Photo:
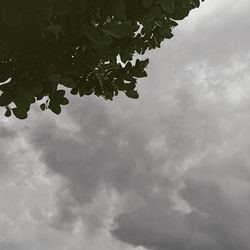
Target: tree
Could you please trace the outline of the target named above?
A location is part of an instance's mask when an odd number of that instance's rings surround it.
[[[136,54],[143,55],[145,51],[159,47],[164,39],[169,39],[173,36],[172,29],[177,25],[176,21],[185,18],[193,8],[199,7],[201,0],[34,0],[0,0],[0,83],[0,106],[6,108],[5,116],[9,116],[13,113],[17,118],[25,119],[32,103],[38,100],[45,101],[40,106],[42,110],[50,109],[58,115],[61,111],[61,105],[65,105],[69,102],[65,95],[65,91],[60,86],[68,88],[71,94],[83,96],[93,94],[111,100],[121,91],[131,98],[138,98],[138,94],[135,90],[137,79],[147,75],[145,69],[149,60],[132,60]]]

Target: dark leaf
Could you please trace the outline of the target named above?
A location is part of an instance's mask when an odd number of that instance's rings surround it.
[[[18,108],[13,108],[12,110],[15,116],[19,119],[26,119],[28,117],[27,112],[27,110],[26,109]]]
[[[59,103],[62,105],[66,105],[70,102],[69,101],[66,97],[63,97],[61,102]]]
[[[98,30],[91,26],[84,26],[85,34],[91,42],[93,42],[95,47],[102,49],[111,45],[113,41],[114,40],[110,37],[103,34]]]
[[[0,106],[4,107],[8,105],[12,102],[12,96],[5,92],[4,91],[0,97]]]
[[[130,97],[128,98],[138,99],[139,97],[139,96],[138,92],[134,90],[131,90],[126,92],[126,96]]]
[[[11,115],[11,109],[7,107],[6,110],[5,114],[3,114],[7,117],[10,117]]]
[[[43,102],[40,106],[41,110],[44,111],[45,111],[46,107],[46,104],[44,103]]]
[[[66,78],[62,78],[60,81],[60,83],[66,87],[71,88],[75,88],[76,86],[76,84],[73,79],[72,79],[68,77],[64,77]]]
[[[56,114],[60,114],[61,112],[61,108],[59,103],[58,105],[58,103],[54,101],[50,101],[48,108],[52,110],[51,111],[55,113]]]
[[[173,13],[175,9],[175,4],[174,0],[160,0],[159,2],[163,10],[167,13]]]
[[[69,92],[73,95],[77,95],[78,93],[78,89],[76,88],[74,88]]]
[[[129,23],[128,22],[124,22],[120,24],[118,23],[110,23],[106,24],[102,30],[107,34],[115,38],[119,38],[117,39],[123,38],[130,35],[133,31],[134,27]]]

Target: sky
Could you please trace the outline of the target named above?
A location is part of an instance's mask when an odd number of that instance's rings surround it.
[[[250,250],[250,71],[250,53],[249,49],[250,37],[249,0],[206,0],[199,9],[194,10],[174,31],[174,38],[164,43],[162,47],[149,53],[150,63],[148,69],[148,77],[139,81],[138,86],[140,96],[138,100],[129,99],[121,94],[112,102],[95,97],[80,98],[74,97],[59,117],[49,112],[41,112],[37,106],[33,107],[28,119],[23,121],[4,117],[1,112],[0,121],[0,250],[198,250]]]

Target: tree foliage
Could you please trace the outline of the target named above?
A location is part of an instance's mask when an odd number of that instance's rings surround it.
[[[111,100],[121,91],[131,98],[138,98],[138,94],[135,90],[137,79],[147,75],[145,69],[149,60],[133,60],[135,54],[143,55],[145,51],[159,47],[164,39],[169,39],[173,36],[172,29],[177,25],[176,21],[185,18],[193,8],[199,7],[201,0],[34,0],[0,0],[0,82],[10,81],[0,85],[0,106],[5,107],[6,111],[5,115],[9,116],[13,113],[16,117],[22,119],[26,118],[31,104],[39,100],[45,101],[40,106],[42,110],[50,109],[58,115],[61,111],[61,106],[69,103],[61,86],[68,88],[71,94],[83,96],[93,94]]]

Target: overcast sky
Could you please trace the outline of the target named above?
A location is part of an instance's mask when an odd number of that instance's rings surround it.
[[[95,97],[81,98],[74,97],[59,117],[48,112],[41,112],[35,107],[27,120],[21,121],[11,118],[0,118],[0,250],[7,250],[175,250],[250,250],[250,50],[250,17],[250,0],[206,0],[199,9],[194,10],[174,31],[175,37],[163,44],[162,48],[149,53],[150,63],[148,70],[149,76],[138,83],[140,99],[136,100],[129,99],[121,94],[113,102],[105,101]]]

